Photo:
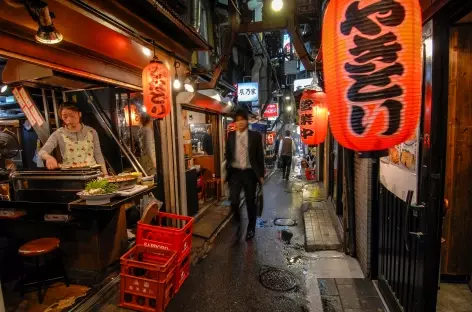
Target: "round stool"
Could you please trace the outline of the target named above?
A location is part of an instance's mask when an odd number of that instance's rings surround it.
[[[61,251],[59,250],[60,240],[56,238],[42,238],[27,242],[19,248],[18,252],[20,256],[27,258],[34,257],[35,261],[36,271],[34,272],[35,277],[29,277],[23,273],[22,277],[18,285],[22,296],[25,292],[26,288],[35,286],[37,288],[39,301],[41,304],[44,300],[43,293],[43,287],[45,291],[47,288],[46,284],[53,281],[63,280],[67,287],[69,286],[69,280],[63,263]],[[43,274],[50,272],[49,268],[45,269],[39,265],[39,258],[51,254],[52,252],[56,252],[55,258],[57,262],[51,265],[52,272],[55,268],[60,270],[60,275],[55,277],[43,277]],[[49,266],[45,259],[44,267]]]

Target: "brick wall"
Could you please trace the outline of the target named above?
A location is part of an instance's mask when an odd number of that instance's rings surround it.
[[[356,154],[354,162],[354,166],[355,172],[354,176],[355,194],[355,211],[356,233],[356,254],[365,276],[370,276],[371,250],[371,211],[372,207],[371,192],[372,161],[368,158],[360,158]]]

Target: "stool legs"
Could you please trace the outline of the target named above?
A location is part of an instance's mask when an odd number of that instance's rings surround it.
[[[43,272],[42,268],[39,263],[39,256],[34,256],[35,260],[36,278],[33,282],[28,282],[26,276],[24,263],[23,266],[23,270],[21,278],[17,286],[19,287],[20,295],[24,296],[26,288],[35,286],[38,294],[38,299],[40,304],[42,304],[44,300],[44,292],[47,288],[46,283],[51,281],[58,280],[62,279],[67,287],[71,286],[70,285],[69,280],[66,269],[64,263],[63,257],[63,253],[59,248],[56,252],[56,262],[59,266],[58,270],[61,276],[43,279]]]

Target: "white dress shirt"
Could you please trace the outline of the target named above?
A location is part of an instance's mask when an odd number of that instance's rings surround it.
[[[247,128],[244,132],[236,131],[235,138],[235,151],[234,160],[231,167],[235,168],[242,169],[242,170],[251,168],[250,164],[249,151],[249,144],[248,131]],[[240,157],[246,157],[245,161]],[[241,145],[241,141],[246,142],[242,144]]]

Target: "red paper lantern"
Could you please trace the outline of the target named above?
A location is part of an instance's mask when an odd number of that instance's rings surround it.
[[[313,90],[305,90],[300,101],[300,134],[303,143],[309,145],[317,145],[324,142],[327,133],[328,123],[328,110],[326,104],[326,96],[324,92]]]
[[[334,137],[344,147],[359,151],[383,150],[403,142],[416,131],[421,105],[421,89],[422,67],[421,55],[422,37],[422,23],[421,10],[418,0],[330,0],[324,18],[322,38],[323,70],[330,116],[330,124]]]
[[[147,114],[156,119],[162,119],[170,113],[171,89],[171,81],[168,69],[166,67],[163,63],[155,58],[151,63],[144,68],[142,76],[143,84],[143,99]]]

